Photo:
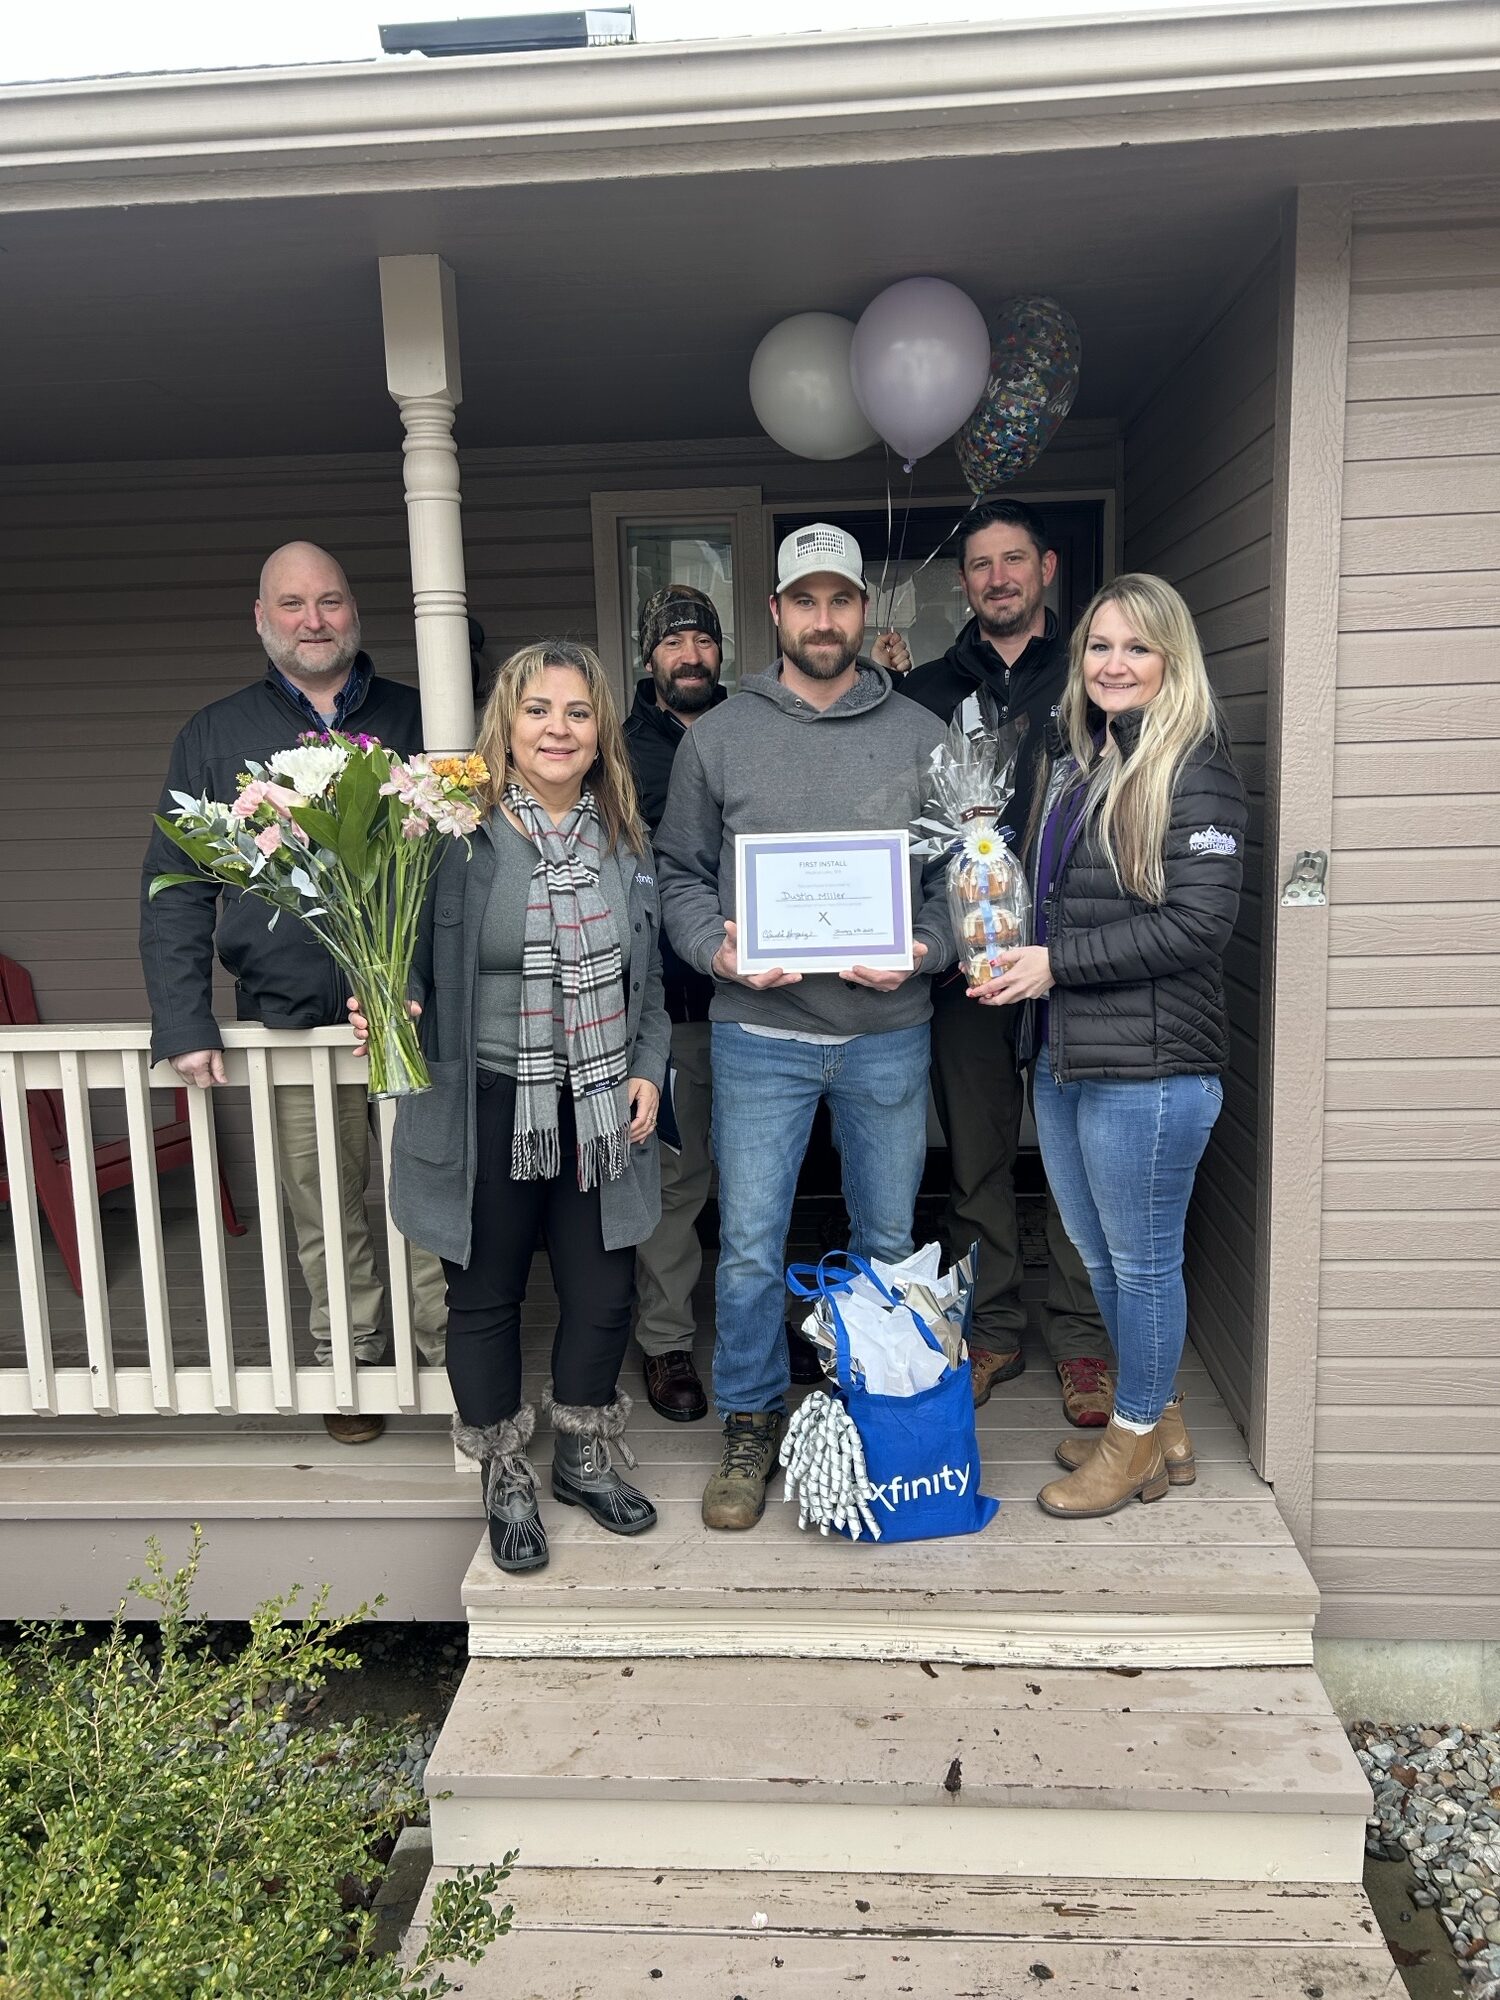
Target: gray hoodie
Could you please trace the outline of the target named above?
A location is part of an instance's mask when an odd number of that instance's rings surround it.
[[[735,917],[735,837],[739,834],[822,832],[909,827],[926,804],[926,763],[945,731],[934,716],[914,702],[894,698],[890,676],[862,658],[855,685],[829,709],[819,712],[784,687],[779,664],[745,682],[740,695],[699,718],[677,750],[666,808],[654,841],[665,930],[684,962],[705,974],[724,937],[724,919]],[[710,1018],[821,1035],[855,1035],[917,1026],[931,1015],[929,975],[951,965],[956,955],[940,861],[912,864],[913,934],[928,948],[922,971],[890,994],[850,985],[836,975],[808,975],[797,985],[760,991],[731,980],[717,983]]]

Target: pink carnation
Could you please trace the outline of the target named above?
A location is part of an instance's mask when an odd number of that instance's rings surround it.
[[[275,853],[282,845],[282,833],[279,825],[273,824],[261,830],[255,837],[255,845],[263,855],[269,856]]]
[[[264,780],[256,780],[247,785],[235,800],[231,810],[232,817],[242,820],[251,819],[265,800],[270,788]]]
[[[289,817],[292,808],[305,805],[307,801],[304,796],[288,787],[268,783],[263,786],[263,794],[265,801],[271,804],[279,814]]]

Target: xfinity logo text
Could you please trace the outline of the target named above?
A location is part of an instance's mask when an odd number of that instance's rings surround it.
[[[967,1464],[957,1469],[945,1464],[933,1474],[909,1478],[897,1477],[882,1484],[872,1484],[871,1498],[892,1513],[904,1502],[933,1497],[941,1491],[965,1494],[973,1468]]]

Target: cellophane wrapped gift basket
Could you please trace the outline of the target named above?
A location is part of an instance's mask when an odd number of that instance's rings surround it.
[[[965,978],[971,986],[990,980],[1002,971],[1001,955],[1031,941],[1031,897],[1022,863],[999,829],[1014,790],[1013,772],[1022,732],[1014,725],[972,728],[961,710],[945,741],[933,751],[929,768],[927,812],[916,824],[917,850],[930,856],[947,853],[946,895]]]

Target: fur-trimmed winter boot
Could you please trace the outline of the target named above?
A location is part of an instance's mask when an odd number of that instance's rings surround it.
[[[493,1561],[500,1570],[513,1573],[533,1571],[546,1566],[549,1554],[546,1534],[540,1519],[535,1471],[524,1452],[535,1425],[535,1408],[523,1403],[511,1419],[489,1426],[465,1425],[455,1414],[451,1433],[458,1450],[478,1463]]]
[[[636,1461],[622,1437],[632,1400],[620,1391],[608,1406],[577,1406],[557,1404],[549,1386],[542,1403],[554,1429],[552,1492],[562,1504],[582,1506],[601,1527],[620,1535],[636,1535],[656,1525],[656,1510],[643,1494],[622,1480],[612,1466],[612,1444],[631,1468]]]

